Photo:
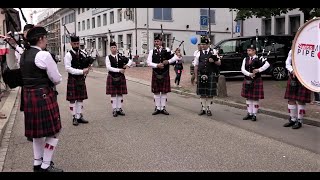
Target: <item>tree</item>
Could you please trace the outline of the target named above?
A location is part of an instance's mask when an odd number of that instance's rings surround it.
[[[305,23],[308,19],[309,20],[314,17],[320,16],[320,8],[229,8],[231,12],[232,11],[238,11],[237,15],[235,20],[243,20],[254,17],[261,18],[261,17],[270,18],[273,16],[278,16],[294,9],[300,9],[298,10],[304,13],[304,17]]]

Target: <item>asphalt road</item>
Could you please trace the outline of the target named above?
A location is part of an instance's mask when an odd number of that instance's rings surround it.
[[[247,113],[243,110],[215,104],[212,107],[213,117],[197,116],[200,109],[199,99],[184,96],[172,93],[168,95],[167,111],[171,114],[167,116],[163,115],[151,116],[154,109],[153,96],[150,87],[134,82],[127,82],[129,94],[125,96],[123,108],[127,115],[123,117],[113,117],[110,101],[110,97],[105,94],[106,76],[102,73],[90,72],[87,78],[88,100],[84,101],[84,116],[91,122],[87,124],[81,124],[76,127],[72,125],[72,120],[69,110],[69,105],[66,99],[66,85],[67,75],[61,66],[60,71],[63,75],[63,83],[57,86],[59,93],[59,102],[63,129],[59,136],[60,140],[53,159],[57,167],[61,168],[68,172],[103,172],[142,171],[265,171],[320,171],[320,128],[304,125],[302,129],[297,130],[281,127],[286,120],[259,114],[257,122],[243,121],[242,117]],[[13,128],[3,171],[15,172],[32,171],[33,156],[32,143],[28,142],[24,136],[24,127],[23,114],[18,111]]]

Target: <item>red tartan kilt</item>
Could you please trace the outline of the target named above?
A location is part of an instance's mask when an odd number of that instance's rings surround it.
[[[152,76],[151,89],[152,93],[166,93],[171,92],[170,78],[169,71],[168,71],[167,75],[165,75],[162,82],[158,82],[158,80],[155,73],[153,72],[152,71]]]
[[[294,92],[290,92],[291,83],[292,75],[290,75],[289,80],[288,78],[287,85],[285,95],[284,99],[285,98],[286,99],[297,101],[304,103],[310,103],[311,101],[311,91],[306,88],[299,82],[298,81],[298,86],[296,91]]]
[[[77,86],[76,83],[78,81],[83,81],[84,76],[72,77],[69,76],[68,78],[67,89],[67,93],[66,100],[68,101],[72,101],[83,100],[88,99],[86,85],[85,83],[84,86]]]
[[[112,77],[108,73],[106,84],[106,94],[109,95],[116,95],[127,94],[127,90],[126,79],[124,75],[121,76],[120,83],[119,85],[113,85],[112,81],[113,81]]]
[[[242,89],[241,96],[245,98],[253,100],[264,99],[264,95],[263,82],[261,77],[256,79],[255,78],[254,83],[253,88],[252,88],[247,91],[246,91],[245,87],[246,81],[246,79],[244,79]]]
[[[25,128],[25,137],[36,138],[47,137],[52,136],[56,134],[60,131],[61,127],[61,123],[58,103],[57,101],[57,97],[54,92],[52,88],[46,87],[48,88],[30,89],[24,87],[24,94],[23,92],[24,100],[24,106]]]

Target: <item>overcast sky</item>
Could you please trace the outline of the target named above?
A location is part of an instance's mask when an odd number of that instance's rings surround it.
[[[44,9],[48,9],[46,8],[22,8],[23,13],[26,18],[28,23],[32,23],[36,24],[37,23],[37,19],[38,15],[42,13]],[[23,19],[21,15],[21,12],[20,14],[20,18],[22,25],[22,27],[26,24]],[[31,16],[30,16],[32,11],[34,12],[35,10],[36,12],[33,16],[33,22],[31,22]],[[21,11],[17,8],[14,9],[18,10],[19,12]]]

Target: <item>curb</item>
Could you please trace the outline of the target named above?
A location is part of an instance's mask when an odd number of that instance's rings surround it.
[[[259,110],[259,114],[260,113],[276,117],[284,119],[288,119],[288,114],[283,112],[265,108],[260,108]],[[231,101],[224,100],[216,98],[214,99],[214,103],[228,106],[240,109],[245,109],[248,107],[244,104],[242,104]],[[306,124],[318,127],[320,127],[320,121],[314,118],[305,117],[303,120],[303,123]],[[126,76],[126,80],[134,82],[148,86],[151,86],[151,83],[149,81],[141,80],[139,79]],[[199,98],[199,96],[194,93],[191,93],[182,91],[175,89],[171,89],[172,92],[177,94],[190,96],[191,97]],[[104,75],[108,74],[105,72],[93,71],[100,74],[106,74]]]
[[[6,100],[3,106],[0,111],[7,115],[7,118],[5,119],[1,119],[0,122],[0,143],[2,139],[8,123],[11,113],[17,98],[20,88],[21,87],[17,87],[19,88],[11,89],[9,95]],[[0,145],[1,147],[1,143]]]

